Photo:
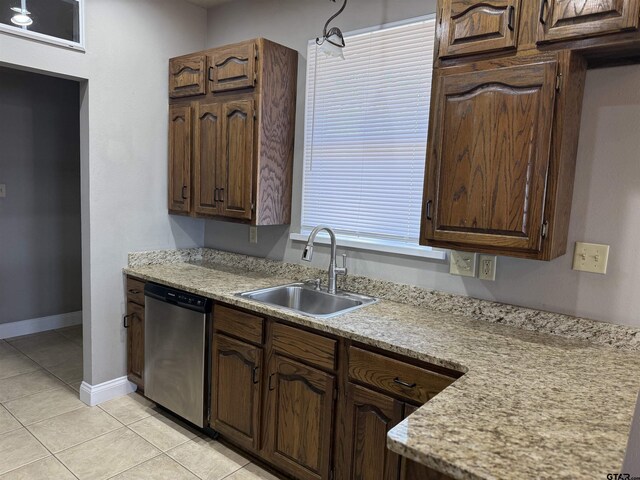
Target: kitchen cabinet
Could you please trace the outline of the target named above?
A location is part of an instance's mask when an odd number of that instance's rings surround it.
[[[577,146],[581,102],[586,65],[580,57],[566,51],[557,54],[533,55],[475,62],[438,70],[435,76],[427,158],[421,243],[432,246],[549,260],[565,253]]]
[[[137,385],[140,390],[144,390],[144,329],[145,325],[144,290],[144,282],[132,277],[126,277],[126,296],[127,300],[126,309],[126,314],[124,318],[124,326],[127,330],[127,375],[129,380]]]
[[[442,58],[488,52],[515,50],[517,46],[518,30],[518,22],[520,14],[520,0],[493,0],[485,2],[480,2],[473,0],[442,0],[442,12],[439,56]]]
[[[538,25],[538,42],[549,42],[563,40],[568,40],[621,32],[627,30],[637,30],[639,25],[639,16],[640,2],[636,0],[541,0]]]
[[[190,209],[191,171],[191,155],[192,149],[191,140],[192,110],[190,106],[176,105],[170,107],[169,118],[169,211],[173,213],[188,213]]]
[[[254,225],[290,224],[293,151],[297,81],[297,52],[264,39],[257,39],[238,44],[197,53],[193,57],[206,57],[209,64],[207,93],[196,99],[170,98],[169,212],[203,218],[227,219]]]
[[[205,73],[206,57],[203,55],[187,55],[170,60],[169,69],[169,97],[176,98],[201,95],[205,94]]]

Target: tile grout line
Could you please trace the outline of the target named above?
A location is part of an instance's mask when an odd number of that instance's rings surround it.
[[[16,420],[21,423],[22,426],[26,428],[29,426],[63,415],[80,409],[86,406],[84,403],[82,405],[76,408],[45,418],[36,421],[29,424],[26,424],[21,421],[14,415],[13,415]],[[12,402],[16,400],[23,400],[29,397],[37,395],[57,389],[62,389],[66,387],[74,393],[78,393],[71,389],[66,385],[54,388],[45,390],[21,397],[14,399],[8,401]],[[13,413],[7,408],[6,403],[8,402],[2,402],[1,404],[9,413]]]

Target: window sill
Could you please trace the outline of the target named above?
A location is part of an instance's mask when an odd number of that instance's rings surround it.
[[[446,251],[423,246],[415,246],[380,240],[370,240],[352,237],[336,235],[337,239],[337,245],[341,247],[356,249],[380,253],[385,253],[443,261],[446,260]],[[292,241],[301,242],[307,242],[309,233],[290,233],[289,237]],[[325,245],[330,245],[329,235],[321,231],[315,239],[315,243]]]

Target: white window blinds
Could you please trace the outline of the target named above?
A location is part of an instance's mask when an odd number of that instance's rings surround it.
[[[417,244],[419,236],[435,33],[435,18],[423,18],[406,24],[381,27],[373,31],[346,35],[345,60],[326,56],[320,52],[313,39],[308,47],[302,222],[302,231],[307,232],[317,225],[326,223],[340,234],[369,240]]]

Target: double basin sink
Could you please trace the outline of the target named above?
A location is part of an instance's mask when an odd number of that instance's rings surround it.
[[[339,291],[333,294],[306,283],[294,283],[285,285],[237,294],[238,296],[270,305],[284,308],[301,314],[318,318],[329,318],[349,312],[377,302],[376,298],[352,293]]]

